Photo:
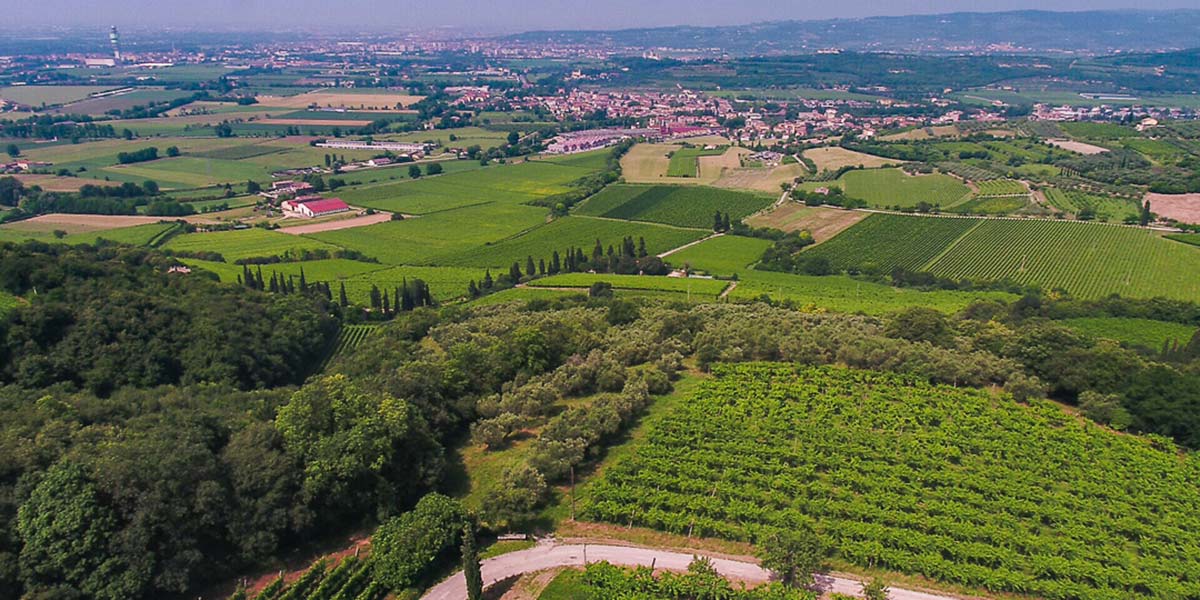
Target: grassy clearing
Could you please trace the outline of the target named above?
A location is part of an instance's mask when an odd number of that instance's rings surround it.
[[[242,258],[281,256],[304,249],[313,250],[317,249],[336,250],[332,245],[317,240],[256,228],[251,229],[184,234],[174,237],[163,247],[172,250],[195,252],[210,251],[220,253],[229,263]]]
[[[549,260],[554,250],[563,255],[568,247],[581,247],[588,256],[598,239],[605,248],[611,245],[619,247],[624,237],[644,238],[648,254],[657,254],[701,238],[708,232],[698,230],[680,229],[651,224],[616,221],[568,216],[536,228],[519,236],[486,246],[476,246],[456,254],[443,257],[436,264],[501,268],[506,268],[514,262],[519,262],[523,270],[526,258],[531,255],[535,261],[542,259]]]
[[[156,160],[144,163],[107,167],[103,171],[108,174],[129,178],[152,179],[167,187],[205,187],[219,184],[244,182],[249,179],[264,179],[269,174],[260,167],[235,160],[227,160],[192,157],[176,157]]]
[[[655,222],[684,227],[712,229],[715,212],[729,213],[731,220],[737,221],[771,204],[773,198],[767,196],[706,187],[612,185],[606,188],[583,204],[578,210],[579,214],[630,220]]]
[[[895,206],[904,208],[915,207],[922,202],[937,206],[948,207],[960,201],[970,193],[970,189],[955,178],[941,174],[911,176],[898,169],[852,170],[843,175],[843,189],[848,196],[860,199],[875,207]]]
[[[494,202],[480,206],[471,206],[410,219],[388,222],[370,226],[311,234],[306,237],[357,250],[388,264],[405,265],[499,266],[507,268],[511,261],[497,265],[485,260],[470,261],[460,259],[465,253],[485,258],[495,246],[488,246],[544,223],[547,209],[510,203]]]
[[[1162,349],[1164,344],[1177,342],[1181,345],[1186,345],[1198,331],[1195,326],[1136,318],[1098,317],[1094,318],[1065,319],[1063,323],[1075,330],[1091,337],[1108,339],[1157,351]]]
[[[1109,222],[1121,222],[1128,217],[1136,217],[1140,215],[1140,207],[1137,202],[1125,199],[1071,190],[1062,190],[1055,188],[1045,188],[1043,193],[1047,201],[1052,207],[1069,214],[1077,215],[1085,209],[1089,209],[1095,214],[1095,220]]]
[[[827,171],[834,171],[849,166],[861,166],[867,168],[874,168],[897,164],[899,161],[888,159],[854,151],[839,147],[833,146],[805,150],[803,156],[810,159],[816,164],[818,172]]]
[[[880,315],[915,306],[932,308],[949,313],[957,312],[976,300],[991,299],[1008,302],[1016,299],[1015,295],[999,292],[922,291],[906,288],[895,288],[885,285],[861,281],[845,276],[814,276],[747,270],[740,277],[739,285],[727,295],[732,301],[753,301],[765,295],[776,301],[790,301],[809,310]]]
[[[767,240],[726,235],[713,238],[670,255],[666,260],[677,267],[688,265],[694,270],[702,271],[711,275],[728,277],[737,274],[745,273],[749,269],[749,265],[758,261],[765,250],[773,244]]]

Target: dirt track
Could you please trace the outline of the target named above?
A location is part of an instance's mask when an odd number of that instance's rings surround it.
[[[582,566],[588,563],[603,561],[626,566],[647,566],[674,571],[684,571],[694,558],[694,554],[625,546],[581,544],[557,545],[548,541],[526,550],[506,554],[483,561],[482,570],[485,587],[508,577],[557,567]],[[770,573],[754,563],[721,558],[711,558],[718,572],[729,579],[751,583],[762,583],[770,580]],[[463,600],[466,596],[466,583],[461,571],[431,589],[423,596],[422,600]],[[861,588],[860,581],[847,578],[823,575],[818,577],[818,585],[825,591],[858,596]],[[953,600],[954,596],[942,595],[892,588],[889,596],[891,600]]]
[[[358,217],[325,222],[279,228],[279,232],[295,235],[299,235],[344,229],[365,226],[390,221],[391,213],[379,213],[372,215],[366,215]]]

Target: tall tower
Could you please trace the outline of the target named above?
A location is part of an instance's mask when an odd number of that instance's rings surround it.
[[[119,34],[116,27],[112,26],[110,30],[110,42],[112,49],[115,63],[120,64],[122,60],[119,45]]]

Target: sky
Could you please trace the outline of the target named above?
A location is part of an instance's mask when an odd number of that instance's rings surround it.
[[[543,29],[609,29],[679,25],[728,25],[791,19],[806,20],[964,11],[983,12],[1025,9],[1058,10],[1066,11],[1129,8],[1157,9],[1200,8],[1200,0],[683,0],[441,0],[414,2],[407,0],[0,0],[0,14],[4,14],[8,26],[109,25],[132,28],[149,27],[208,29],[336,28],[347,31],[409,30],[448,27],[494,32],[510,32]]]

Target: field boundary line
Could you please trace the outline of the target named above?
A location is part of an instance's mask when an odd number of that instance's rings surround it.
[[[928,271],[937,262],[952,250],[965,238],[985,223],[985,220],[979,220],[974,225],[964,232],[944,248],[936,255],[920,267],[919,271]]]
[[[671,229],[687,231],[711,231],[703,228],[678,226],[654,221],[615,218],[592,215],[569,215],[577,218],[601,220],[628,223],[635,223],[661,227]]]
[[[676,248],[664,252],[657,255],[656,256],[661,259],[688,248],[694,246],[711,239],[724,236],[726,234],[722,232],[718,233],[714,233],[698,240],[693,241]]]

